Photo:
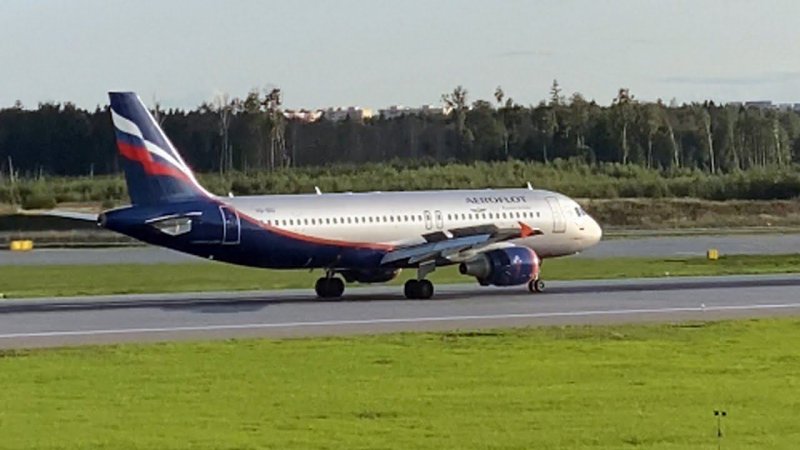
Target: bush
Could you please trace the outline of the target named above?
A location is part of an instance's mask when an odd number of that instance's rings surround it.
[[[800,175],[795,167],[762,168],[728,174],[712,175],[698,170],[680,169],[665,171],[615,163],[591,165],[573,159],[555,161],[551,164],[514,160],[509,161],[443,164],[419,161],[411,162],[395,160],[384,164],[344,165],[294,168],[267,172],[235,172],[221,176],[216,173],[200,174],[201,183],[210,191],[222,195],[232,192],[237,195],[313,193],[316,185],[324,192],[507,188],[522,188],[530,181],[535,188],[548,189],[581,198],[626,198],[637,197],[656,198],[687,197],[717,200],[748,199],[792,199],[800,196]],[[21,180],[16,189],[22,199],[41,203],[54,196],[54,201],[84,201],[121,203],[127,201],[126,185],[121,175],[87,178],[48,178],[46,185],[43,180]],[[11,203],[13,194],[8,184],[0,184],[0,202]]]
[[[23,209],[53,209],[57,204],[56,197],[52,193],[40,191],[36,191],[22,197],[21,205]]]

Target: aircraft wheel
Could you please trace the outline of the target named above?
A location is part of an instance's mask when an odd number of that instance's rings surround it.
[[[434,288],[433,284],[429,280],[423,279],[418,282],[418,289],[419,297],[417,298],[424,299],[431,299],[434,293]]]
[[[415,299],[417,298],[416,294],[418,285],[419,284],[416,279],[412,279],[407,281],[404,285],[404,294],[407,299]]]
[[[413,279],[407,281],[404,286],[404,293],[407,299],[429,299],[433,296],[434,290],[433,284],[428,280],[417,280]]]
[[[323,298],[337,298],[342,296],[345,287],[342,279],[338,278],[330,278],[325,277],[318,279],[315,285],[315,290],[318,297]]]
[[[544,291],[545,289],[545,283],[540,279],[534,279],[536,280],[531,280],[528,284],[528,288],[530,292],[535,293],[540,293]]]

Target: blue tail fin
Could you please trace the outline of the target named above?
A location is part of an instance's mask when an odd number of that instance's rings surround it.
[[[137,95],[129,92],[110,92],[111,114],[115,130],[117,145],[122,161],[131,202],[135,205],[151,205],[193,200],[210,196],[197,182],[193,173],[181,157]]]

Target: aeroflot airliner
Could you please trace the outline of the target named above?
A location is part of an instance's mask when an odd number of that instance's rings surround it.
[[[135,93],[112,91],[110,111],[132,205],[103,212],[95,218],[100,226],[142,241],[213,260],[248,266],[278,269],[322,269],[325,275],[317,280],[315,290],[320,298],[339,298],[344,292],[345,282],[376,283],[391,281],[402,268],[416,269],[416,277],[404,284],[404,295],[411,300],[432,298],[434,287],[426,277],[438,267],[458,264],[460,273],[473,277],[482,285],[508,286],[525,284],[532,293],[545,289],[539,270],[543,259],[577,253],[597,243],[603,234],[599,225],[573,200],[561,194],[544,190],[522,189],[352,193],[293,195],[218,197],[206,191]]]

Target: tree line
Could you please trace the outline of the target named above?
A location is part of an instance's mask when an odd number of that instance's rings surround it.
[[[330,121],[324,117],[314,123],[288,119],[283,115],[280,89],[254,90],[242,98],[220,95],[192,110],[174,109],[163,110],[156,102],[153,113],[186,160],[199,172],[272,171],[284,168],[342,164],[359,164],[409,160],[437,163],[518,160],[551,163],[557,160],[570,160],[589,165],[616,163],[664,171],[699,170],[713,175],[764,167],[787,166],[800,158],[800,113],[769,108],[748,108],[738,105],[721,105],[710,102],[683,104],[639,101],[628,89],[620,89],[611,104],[605,107],[576,93],[566,97],[555,80],[548,98],[536,105],[519,105],[499,87],[489,99],[473,99],[462,86],[442,96],[448,114],[411,114],[390,118],[380,116],[359,120]],[[0,176],[83,175],[119,173],[112,125],[106,107],[86,110],[69,103],[43,103],[30,110],[18,103],[0,111]]]

